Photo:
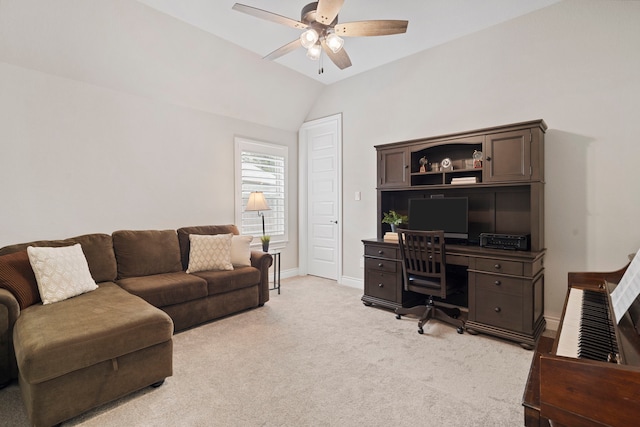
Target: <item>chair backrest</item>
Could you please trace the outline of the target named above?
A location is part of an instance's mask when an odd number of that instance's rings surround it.
[[[403,262],[404,285],[406,290],[443,298],[446,298],[446,257],[444,237],[444,231],[432,231],[398,230],[399,242],[401,255]]]

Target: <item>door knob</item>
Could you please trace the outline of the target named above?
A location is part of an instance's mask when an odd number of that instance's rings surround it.
[[[336,224],[339,222],[336,220],[332,221],[329,222],[332,223]]]

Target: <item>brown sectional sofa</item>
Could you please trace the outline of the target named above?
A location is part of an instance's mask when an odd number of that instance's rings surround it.
[[[250,265],[226,271],[206,271],[186,273],[189,262],[190,242],[189,235],[238,234],[238,229],[233,225],[185,227],[177,230],[123,230],[108,234],[91,234],[63,240],[30,242],[0,248],[0,258],[24,261],[26,247],[31,246],[62,247],[80,243],[92,276],[99,289],[46,306],[39,302],[32,273],[23,267],[21,281],[32,283],[31,288],[18,292],[0,288],[0,385],[18,377],[29,418],[33,425],[42,426],[54,425],[101,404],[150,385],[160,385],[172,372],[172,333],[201,323],[264,304],[269,298],[268,270],[272,262],[271,255],[258,251],[251,251]]]

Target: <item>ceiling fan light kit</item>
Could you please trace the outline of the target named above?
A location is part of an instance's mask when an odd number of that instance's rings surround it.
[[[351,61],[344,48],[344,37],[379,36],[406,33],[408,21],[400,20],[376,20],[353,22],[338,24],[338,13],[346,0],[320,0],[307,4],[302,9],[300,22],[268,11],[237,3],[233,5],[233,9],[256,17],[298,29],[305,29],[299,40],[295,40],[268,54],[265,58],[271,60],[278,58],[292,51],[301,46],[307,49],[307,57],[313,60],[319,60],[323,51],[339,69],[344,69],[351,66]]]

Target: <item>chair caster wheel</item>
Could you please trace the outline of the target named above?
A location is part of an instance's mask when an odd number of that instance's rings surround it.
[[[422,335],[424,333],[423,328],[419,328],[418,331],[418,333]]]
[[[463,334],[464,331],[462,327],[458,327],[457,329],[457,333],[459,334]]]
[[[400,314],[396,314],[396,319],[400,320],[401,319],[401,315]]]

